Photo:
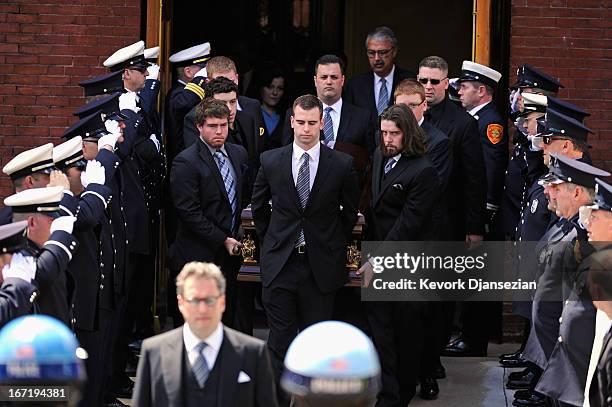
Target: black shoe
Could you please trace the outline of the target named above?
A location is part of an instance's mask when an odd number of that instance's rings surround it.
[[[520,349],[513,353],[505,354],[501,354],[499,357],[500,361],[504,359],[515,359],[521,357],[522,357],[522,350]]]
[[[130,383],[122,384],[124,385],[114,387],[111,391],[113,395],[117,398],[127,398],[131,400],[134,387],[134,383],[130,379]]]
[[[113,400],[106,401],[102,406],[111,407],[127,407],[128,405],[124,403],[117,399],[113,399]]]
[[[508,379],[510,380],[514,380],[519,379],[526,375],[527,374],[532,370],[531,366],[527,367],[527,368],[517,372],[513,372],[508,375]]]
[[[530,370],[527,374],[519,378],[513,379],[509,379],[506,385],[507,389],[529,389],[534,387],[538,380],[540,375],[539,373],[537,374]]]
[[[459,357],[486,357],[486,349],[476,348],[469,345],[465,340],[461,339],[457,339],[447,345],[445,349],[441,352],[442,356]]]
[[[446,372],[444,366],[441,364],[438,365],[438,366],[433,369],[433,375],[432,375],[434,379],[442,379],[446,378]]]
[[[525,359],[521,357],[517,358],[514,358],[500,359],[500,362],[499,362],[502,367],[510,368],[514,368],[527,367],[530,365],[530,362]]]
[[[512,404],[517,407],[538,407],[546,405],[546,397],[538,392],[532,391],[529,397],[520,399],[515,397],[515,399]]]
[[[527,390],[523,389],[525,390],[517,390],[514,394],[514,398],[517,399],[526,399],[530,397],[533,392],[532,390]]]
[[[420,385],[420,392],[419,394],[422,399],[429,400],[433,400],[437,398],[439,393],[439,388],[438,384],[436,380],[432,378],[426,378],[421,380]]]

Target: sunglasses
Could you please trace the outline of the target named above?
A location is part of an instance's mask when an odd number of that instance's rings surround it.
[[[433,85],[439,85],[442,81],[446,79],[446,77],[441,79],[425,78],[419,78],[418,80],[421,84],[425,85],[429,82]]]

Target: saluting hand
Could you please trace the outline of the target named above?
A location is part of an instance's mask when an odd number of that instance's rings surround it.
[[[50,179],[49,183],[46,187],[52,187],[59,186],[63,187],[64,190],[70,191],[70,184],[68,179],[66,175],[62,172],[58,170],[53,170],[50,174]]]

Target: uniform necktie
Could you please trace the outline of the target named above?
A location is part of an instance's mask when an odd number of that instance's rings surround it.
[[[395,158],[389,158],[386,164],[385,163],[384,171],[385,176],[393,167],[395,163]]]
[[[210,369],[203,354],[203,351],[207,344],[206,342],[200,342],[196,347],[197,357],[193,365],[192,369],[196,379],[200,387],[203,388],[206,381],[210,373]]]
[[[381,77],[380,82],[380,86],[378,102],[377,107],[378,114],[380,115],[387,106],[389,101],[389,96],[386,84],[386,79]]]
[[[325,111],[324,118],[324,125],[323,129],[324,135],[324,140],[325,142],[329,142],[334,141],[333,122],[330,113],[332,109],[331,107],[327,107],[323,110]]]
[[[297,178],[296,187],[300,201],[302,209],[304,209],[307,203],[309,197],[310,191],[310,184],[309,155],[307,152],[304,152],[301,158],[301,164],[299,169]],[[299,246],[305,243],[303,229],[301,229],[300,234],[296,243],[296,246]]]
[[[234,227],[236,216],[236,212],[237,206],[235,188],[235,182],[231,173],[225,157],[221,151],[216,151],[213,155],[222,177],[225,188],[232,211],[232,230]]]

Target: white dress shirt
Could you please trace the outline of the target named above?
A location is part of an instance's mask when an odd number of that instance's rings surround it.
[[[293,145],[292,168],[292,172],[294,183],[297,184],[297,180],[303,154],[306,152],[309,154],[309,160],[310,190],[312,190],[313,185],[316,174],[318,167],[320,155],[321,143],[316,143],[313,147],[306,151],[301,148],[294,141]]]
[[[327,105],[323,102],[323,113],[327,107],[332,107],[329,113],[332,120],[334,137],[333,138],[333,142],[337,141],[338,135],[339,123],[341,119],[342,99],[341,97],[339,100],[332,105]]]
[[[183,332],[184,346],[188,353],[188,358],[191,366],[193,367],[197,359],[198,355],[196,347],[200,342],[206,342],[207,345],[202,352],[207,363],[209,370],[212,371],[223,341],[223,326],[221,322],[209,337],[202,339],[199,338],[192,332],[187,323],[183,324]]]
[[[477,113],[488,104],[492,102],[490,101],[479,105],[468,111],[468,113],[472,116],[477,120],[478,120]]]
[[[395,68],[394,64],[389,74],[385,77],[389,100],[392,101],[393,99],[392,89],[393,85],[393,77]],[[378,107],[379,96],[381,84],[380,79],[382,78],[374,72],[374,89],[375,103]]]

